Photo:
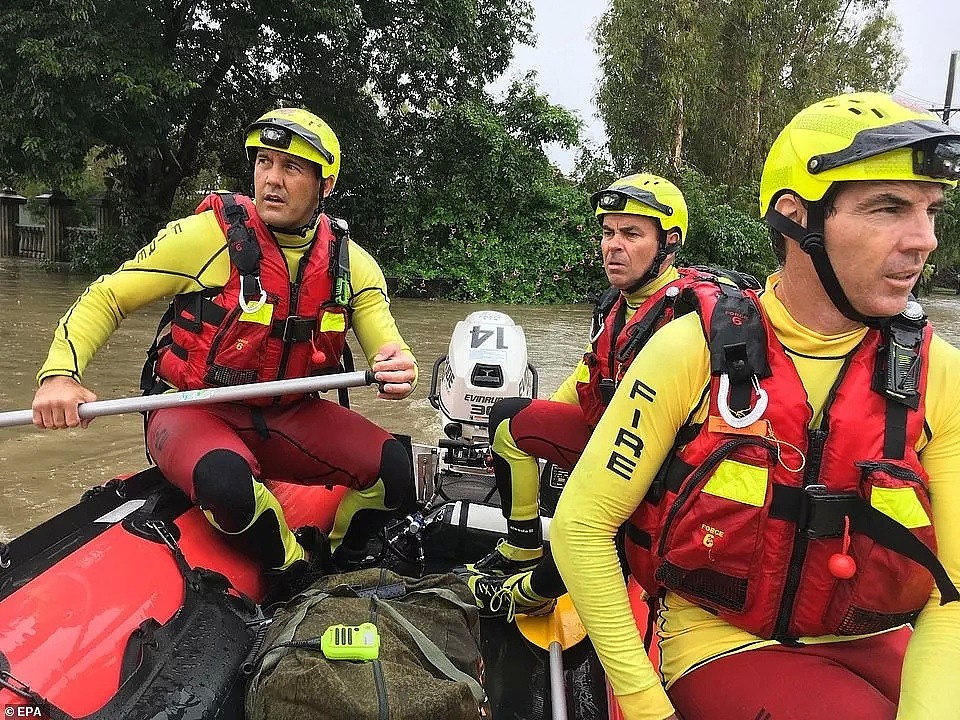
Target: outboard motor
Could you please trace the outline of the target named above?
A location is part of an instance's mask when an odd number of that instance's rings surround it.
[[[438,410],[445,437],[439,438],[438,447],[414,446],[413,454],[419,509],[406,518],[386,528],[386,545],[391,554],[421,572],[430,567],[428,560],[439,561],[439,567],[461,555],[461,562],[472,561],[489,552],[497,538],[507,532],[491,462],[488,424],[492,405],[505,397],[537,397],[538,377],[536,369],[528,363],[526,340],[523,329],[504,313],[490,310],[473,312],[455,326],[446,355],[439,357],[433,365],[429,401]],[[424,542],[429,536],[430,552],[425,554]],[[453,529],[454,538],[442,528]]]
[[[508,397],[536,397],[538,380],[535,368],[528,363],[526,341],[523,329],[504,313],[496,311],[477,311],[458,322],[451,337],[448,354],[440,357],[434,364],[429,401],[440,411],[443,429],[448,438],[471,444],[488,444],[487,428],[490,410],[496,401]]]
[[[447,451],[443,461],[450,465],[478,469],[485,472],[489,444],[488,425],[490,410],[496,401],[509,397],[536,397],[538,381],[536,369],[528,363],[526,341],[523,329],[504,313],[490,310],[473,312],[456,325],[449,344],[448,354],[441,357],[434,363],[429,400],[438,411],[446,439],[440,439],[440,446]]]

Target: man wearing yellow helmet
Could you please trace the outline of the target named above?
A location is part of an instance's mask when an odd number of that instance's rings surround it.
[[[960,175],[960,133],[879,93],[854,93],[824,100],[801,111],[780,134],[767,157],[761,182],[761,208],[783,263],[761,293],[720,291],[698,297],[698,311],[671,323],[655,335],[631,365],[563,491],[551,528],[553,555],[600,657],[626,719],[654,720],[674,717],[748,720],[757,718],[917,720],[956,718],[960,691],[952,676],[960,660],[960,528],[954,520],[960,512],[960,353],[933,333],[911,291],[935,242],[934,218]],[[657,599],[659,668],[652,667],[634,623],[613,540],[622,525],[630,574]]]
[[[714,284],[714,277],[700,270],[673,267],[675,256],[687,233],[688,211],[680,189],[665,179],[651,174],[635,174],[620,179],[590,198],[602,231],[601,246],[605,272],[612,287],[598,301],[586,353],[573,372],[549,400],[510,398],[499,401],[490,411],[489,426],[493,463],[503,512],[507,520],[507,536],[488,556],[466,567],[465,577],[485,615],[546,612],[565,589],[551,558],[544,558],[539,510],[539,457],[567,470],[574,466],[627,367],[654,331],[681,311],[681,292],[703,281]]]
[[[351,325],[381,386],[380,397],[399,400],[411,392],[416,379],[416,364],[391,315],[383,275],[373,258],[348,238],[346,223],[323,214],[323,201],[334,188],[340,166],[340,147],[336,135],[322,119],[304,109],[282,108],[264,114],[247,129],[244,145],[252,166],[255,198],[219,192],[204,199],[194,215],[171,222],[135,257],[90,285],[59,323],[46,361],[38,373],[39,386],[33,404],[35,425],[44,429],[81,426],[77,406],[96,397],[79,383],[85,367],[126,315],[164,296],[174,296],[144,368],[143,389],[149,393],[276,380],[337,371],[344,350],[346,333]],[[293,536],[276,496],[264,482],[286,479],[301,486],[344,485],[350,488],[339,508],[330,539],[336,561],[361,554],[367,531],[386,514],[405,510],[413,495],[407,451],[389,433],[344,407],[314,396],[291,395],[258,401],[156,410],[146,420],[147,450],[167,478],[203,507],[209,521],[273,571],[279,590],[292,591],[322,570],[328,551],[324,537],[312,529]],[[294,506],[303,496],[283,487]]]

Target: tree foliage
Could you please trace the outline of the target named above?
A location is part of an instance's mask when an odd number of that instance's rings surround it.
[[[664,173],[686,164],[723,183],[749,185],[757,180],[767,148],[792,115],[815,100],[852,89],[892,90],[903,70],[898,24],[888,12],[888,0],[760,0],[696,2],[692,0],[614,0],[598,25],[596,40],[602,67],[598,106],[610,138],[610,151],[616,168],[625,172],[639,167]]]
[[[122,158],[112,176],[132,218],[147,236],[167,217],[178,188],[204,165],[221,168],[220,184],[247,187],[247,171],[241,147],[245,124],[280,101],[309,107],[327,119],[339,134],[346,154],[341,185],[347,192],[345,206],[359,213],[379,206],[425,150],[419,132],[439,110],[482,88],[505,70],[515,41],[528,39],[531,13],[528,0],[371,0],[361,3],[344,0],[229,0],[225,2],[182,0],[53,0],[42,3],[5,0],[0,9],[0,154],[2,173],[62,184],[82,171],[84,158],[94,146]]]
[[[550,104],[535,88],[532,76],[512,84],[501,102],[480,93],[446,110],[431,130],[429,142],[434,152],[423,156],[415,174],[399,188],[383,231],[386,237],[403,238],[403,243],[382,247],[379,256],[405,279],[414,276],[454,278],[453,296],[459,299],[478,300],[557,302],[563,300],[581,300],[604,282],[596,227],[585,193],[561,175],[541,150],[544,144],[554,142],[569,146],[576,143],[580,125],[567,112]]]

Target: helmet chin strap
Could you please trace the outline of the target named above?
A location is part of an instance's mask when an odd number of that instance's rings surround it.
[[[636,281],[621,292],[626,295],[633,294],[660,275],[660,268],[667,256],[677,251],[679,247],[679,243],[667,244],[667,232],[659,228],[658,250],[655,256],[646,272]]]
[[[268,224],[266,226],[271,232],[289,235],[297,235],[301,237],[306,237],[315,227],[319,216],[322,211],[322,204],[315,210],[308,222],[296,228],[284,228]]]
[[[808,202],[808,227],[804,227],[780,213],[771,206],[764,217],[768,225],[788,237],[797,239],[801,249],[809,255],[822,286],[838,311],[847,318],[874,328],[879,328],[889,321],[890,317],[876,317],[863,315],[854,308],[843,290],[830,261],[825,248],[824,233],[824,208],[822,202]]]

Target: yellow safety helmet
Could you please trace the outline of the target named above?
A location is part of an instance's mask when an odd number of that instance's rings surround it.
[[[609,213],[633,214],[650,217],[658,221],[660,228],[664,233],[675,230],[679,233],[680,239],[677,245],[682,245],[687,233],[688,223],[688,210],[681,191],[674,184],[663,178],[649,173],[638,173],[621,178],[605,189],[595,193],[589,198],[598,220],[602,225],[602,216]]]
[[[760,187],[760,212],[762,218],[780,194],[788,190],[808,201],[815,202],[823,199],[833,183],[842,181],[879,180],[934,181],[954,188],[960,176],[960,132],[944,124],[934,114],[904,106],[885,93],[861,92],[833,97],[814,104],[799,112],[781,132],[770,149],[763,168]]]
[[[333,130],[318,116],[304,109],[296,108],[278,108],[264,114],[246,129],[246,137],[244,145],[251,160],[255,156],[257,148],[278,150],[307,160],[319,165],[322,177],[333,177],[335,185],[340,166],[341,154],[339,142]]]
[[[783,237],[792,237],[810,258],[822,286],[835,307],[847,318],[875,327],[882,327],[887,318],[865,316],[854,308],[841,285],[826,250],[824,199],[835,183],[850,181],[927,181],[955,187],[960,176],[960,132],[952,129],[928,112],[907,107],[884,93],[860,92],[833,97],[814,104],[799,112],[781,132],[773,144],[764,165],[760,187],[760,213],[774,232],[771,236],[775,244]],[[807,208],[806,226],[802,226],[777,211],[775,205],[777,198],[788,191],[805,200]]]

